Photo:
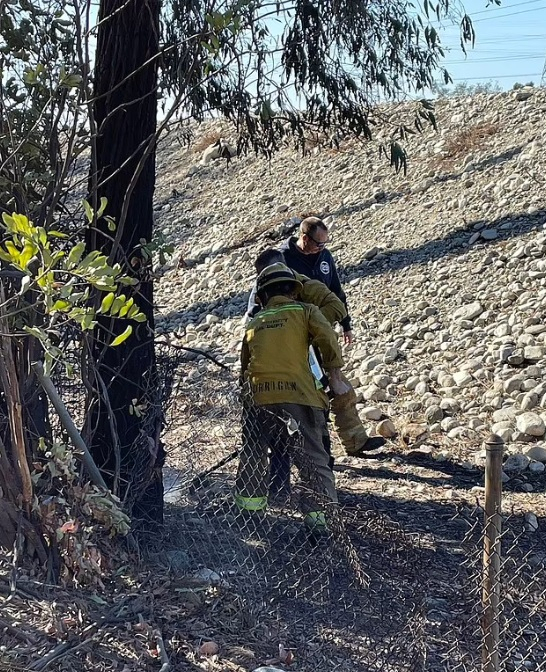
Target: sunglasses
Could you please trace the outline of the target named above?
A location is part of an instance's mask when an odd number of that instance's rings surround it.
[[[319,249],[324,249],[327,243],[328,242],[320,242],[315,239],[309,234],[305,234],[316,246]]]

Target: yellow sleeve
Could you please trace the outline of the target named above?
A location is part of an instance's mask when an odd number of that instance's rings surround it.
[[[342,320],[347,317],[347,310],[343,303],[325,284],[318,280],[312,280],[303,276],[303,287],[299,294],[300,300],[318,307],[326,319],[330,324],[334,324]]]
[[[334,368],[341,368],[344,362],[338,340],[337,335],[320,310],[315,305],[307,305],[308,315],[308,328],[312,338],[313,346],[319,349],[322,359],[322,364],[326,370]]]

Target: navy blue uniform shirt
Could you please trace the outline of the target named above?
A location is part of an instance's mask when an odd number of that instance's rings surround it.
[[[298,246],[296,237],[291,237],[282,244],[279,249],[283,254],[286,265],[296,272],[305,275],[310,278],[318,280],[324,283],[344,304],[347,309],[347,303],[346,296],[342,288],[333,257],[329,251],[325,248],[314,254],[304,254]],[[351,330],[351,324],[349,315],[341,321],[342,328],[346,332]]]

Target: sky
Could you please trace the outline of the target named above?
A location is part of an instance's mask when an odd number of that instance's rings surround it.
[[[546,0],[502,0],[501,6],[491,5],[486,8],[487,0],[461,0],[466,12],[472,20],[476,34],[475,49],[467,49],[467,57],[462,53],[459,44],[459,32],[458,27],[444,23],[440,31],[442,43],[449,49],[444,63],[455,83],[463,81],[473,84],[490,81],[497,82],[504,89],[510,89],[515,82],[525,83],[533,80],[536,86],[540,84],[546,57]],[[436,22],[435,27],[440,28]]]

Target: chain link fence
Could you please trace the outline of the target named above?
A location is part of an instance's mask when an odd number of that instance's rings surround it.
[[[272,653],[280,643],[285,653],[294,649],[299,669],[310,670],[325,665],[338,669],[455,672],[546,670],[546,542],[533,520],[512,513],[498,517],[502,522],[500,534],[484,567],[484,542],[490,531],[482,509],[460,506],[446,526],[445,515],[428,521],[429,533],[417,533],[396,521],[392,504],[383,506],[340,488],[338,507],[319,494],[321,476],[303,448],[302,437],[287,418],[251,406],[247,396],[242,399],[233,371],[197,354],[165,347],[160,354],[161,367],[168,365],[165,443],[169,451],[165,482],[170,532],[160,554],[173,571],[210,577],[220,589],[239,595],[238,615],[234,619],[240,638],[265,624],[264,648]],[[241,447],[250,442],[257,451],[258,482],[266,475],[269,490],[266,510],[248,512],[235,502]],[[328,525],[328,533],[317,539],[306,529],[302,503],[310,493],[319,500]],[[498,624],[492,651],[490,594],[500,595],[492,620]],[[289,458],[290,486],[283,489],[282,460]],[[499,556],[492,575],[490,567],[495,552]],[[263,452],[264,442],[270,445],[269,455]]]
[[[285,666],[294,654],[297,670],[329,669],[398,672],[546,672],[546,540],[541,521],[495,502],[487,512],[479,506],[454,505],[449,513],[429,507],[426,532],[412,524],[413,502],[356,494],[343,484],[338,487],[339,506],[332,503],[321,489],[321,476],[303,446],[302,436],[287,416],[253,407],[247,395],[242,399],[238,379],[217,352],[206,355],[170,345],[158,346],[159,392],[165,414],[163,440],[168,454],[164,482],[167,505],[165,533],[149,545],[148,558],[167,566],[172,573],[208,581],[223,597],[224,608],[213,623],[218,639],[237,643],[253,642],[263,658]],[[257,449],[255,481],[266,483],[267,507],[262,511],[243,510],[235,502],[241,448]],[[315,537],[305,525],[306,501],[310,496],[326,517],[327,533]],[[74,417],[79,420],[84,390],[58,377],[59,390]],[[278,462],[271,479],[271,463]]]
[[[478,507],[464,517],[468,526],[461,545],[464,550],[460,569],[450,590],[451,598],[443,605],[450,608],[445,623],[436,622],[437,641],[444,640],[444,645],[437,649],[435,657],[445,670],[466,672],[472,670],[517,672],[546,670],[546,545],[542,536],[537,535],[535,529],[530,529],[525,517],[512,512],[484,518],[484,510]],[[490,541],[487,534],[496,527],[497,543],[489,556],[484,551]]]

